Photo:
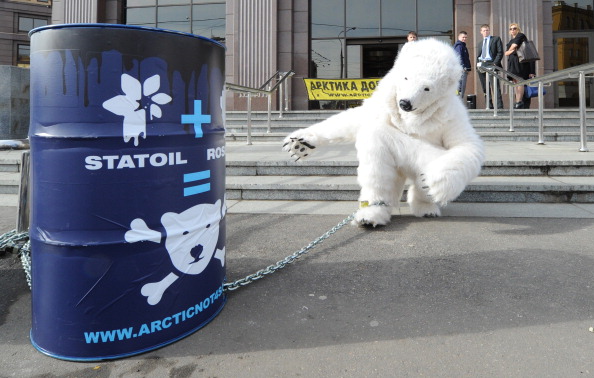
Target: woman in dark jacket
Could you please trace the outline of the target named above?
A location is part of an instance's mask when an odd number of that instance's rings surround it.
[[[509,30],[511,39],[506,46],[507,50],[504,54],[508,57],[507,66],[507,71],[525,80],[535,76],[534,66],[529,63],[520,63],[517,53],[517,49],[527,40],[526,36],[522,33],[519,24],[515,23],[510,23]],[[519,109],[524,108],[523,96],[524,96],[524,86],[518,86],[515,90],[515,98],[516,100],[514,108]],[[516,83],[519,81],[511,77],[509,78]]]

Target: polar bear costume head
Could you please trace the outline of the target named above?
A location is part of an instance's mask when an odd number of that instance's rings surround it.
[[[460,60],[458,56],[451,45],[436,39],[424,39],[405,44],[399,53],[393,67],[381,81],[371,100],[383,105],[387,105],[393,124],[408,133],[423,134],[432,130],[423,129],[423,127],[430,127],[436,123],[423,124],[425,120],[432,118],[437,111],[447,106],[448,102],[457,97],[457,87],[463,71]]]

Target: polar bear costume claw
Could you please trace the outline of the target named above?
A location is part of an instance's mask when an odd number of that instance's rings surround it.
[[[283,148],[297,160],[309,158],[317,148],[334,143],[355,143],[359,163],[357,180],[361,188],[359,199],[361,205],[354,218],[353,224],[372,227],[389,224],[393,208],[398,207],[406,183],[408,182],[407,200],[412,214],[418,217],[440,217],[440,208],[457,198],[469,182],[479,175],[484,158],[483,143],[471,125],[467,110],[456,92],[462,69],[459,59],[451,45],[434,39],[425,39],[405,44],[398,56],[393,67],[381,81],[372,96],[364,101],[360,107],[349,109],[311,126],[294,132],[285,138]]]

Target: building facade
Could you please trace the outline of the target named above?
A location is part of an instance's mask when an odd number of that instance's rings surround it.
[[[381,77],[391,66],[409,31],[415,31],[420,38],[433,37],[454,42],[460,30],[468,31],[468,46],[471,56],[475,56],[482,37],[479,32],[481,24],[489,24],[493,35],[500,35],[505,44],[509,41],[508,26],[511,22],[519,23],[527,36],[536,43],[541,59],[536,65],[538,75],[589,62],[594,62],[594,0],[575,0],[571,2],[543,0],[328,0],[321,1],[301,0],[53,0],[52,23],[97,22],[120,23],[164,28],[199,34],[223,42],[226,46],[226,82],[259,88],[275,71],[294,71],[290,86],[290,109],[301,110],[315,108],[321,105],[308,100],[303,78],[354,78]],[[557,84],[545,99],[547,107],[577,106],[577,87],[573,81]],[[245,98],[233,93],[227,93],[227,106],[229,110],[245,109]],[[483,93],[474,71],[468,79],[466,94]],[[587,105],[593,107],[593,86],[589,82]],[[254,108],[265,109],[266,99],[253,100]],[[477,97],[477,106],[485,106],[482,94]]]
[[[42,26],[49,24],[51,20],[51,0],[0,0],[0,65],[5,65],[25,67],[29,67],[29,43],[28,32],[35,27]]]

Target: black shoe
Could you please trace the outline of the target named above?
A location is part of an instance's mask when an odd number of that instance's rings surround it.
[[[524,108],[524,104],[523,101],[522,101],[515,103],[514,108],[515,109],[522,109]]]

